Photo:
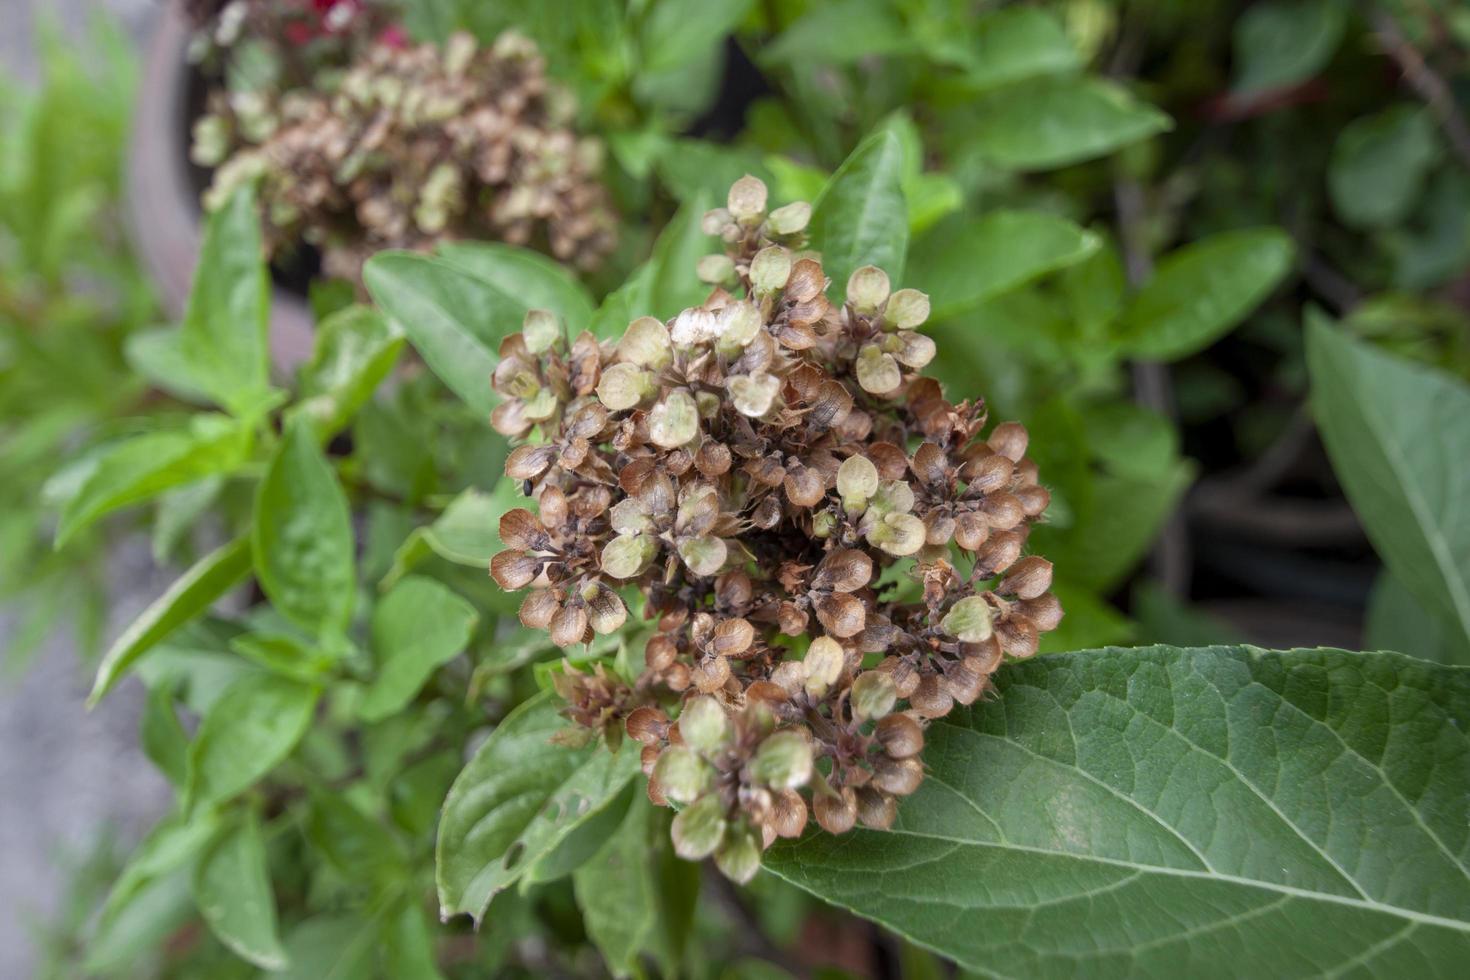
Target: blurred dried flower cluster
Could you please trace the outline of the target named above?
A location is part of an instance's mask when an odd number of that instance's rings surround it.
[[[505,398],[492,417],[495,428],[514,439],[538,434],[512,451],[505,468],[540,505],[506,513],[491,574],[505,590],[531,589],[519,617],[566,648],[621,628],[629,615],[619,590],[637,589],[644,617],[656,622],[637,678],[567,666],[556,682],[572,719],[616,748],[624,731],[641,744],[651,799],[682,806],[672,828],[677,852],[690,859],[711,855],[733,880],[750,879],[774,839],[801,834],[810,813],[827,832],[892,825],[898,799],[921,785],[925,725],[983,694],[1004,656],[1029,657],[1062,616],[1045,558],[1023,555],[1029,531],[1049,505],[1021,425],[1006,421],[989,430],[983,402],[948,403],[936,382],[918,373],[935,355],[935,343],[918,330],[930,312],[927,295],[893,286],[877,267],[858,268],[835,305],[819,257],[803,250],[810,207],[802,202],[768,211],[764,184],[746,176],[731,189],[727,206],[705,216],[705,231],[723,238],[726,252],[701,260],[699,274],[714,287],[706,302],[667,321],[640,317],[617,342],[600,343],[585,331],[569,344],[552,314],[532,310],[520,332],[504,341],[492,385]]]
[[[544,60],[531,40],[509,31],[484,48],[467,34],[454,34],[444,46],[408,44],[380,6],[349,1],[301,4],[314,19],[283,18],[293,4],[238,0],[223,7],[200,33],[202,58],[218,60],[226,46],[225,84],[210,92],[207,111],[195,124],[192,156],[197,164],[216,168],[204,203],[213,208],[243,182],[259,181],[269,247],[274,258],[305,242],[321,250],[325,273],[358,282],[363,261],[383,248],[427,249],[440,240],[460,238],[491,239],[535,247],[584,269],[595,267],[615,244],[617,225],[600,176],[602,145],[572,130],[573,104],[546,76]],[[250,46],[262,34],[273,43]],[[299,34],[300,44],[282,42]]]

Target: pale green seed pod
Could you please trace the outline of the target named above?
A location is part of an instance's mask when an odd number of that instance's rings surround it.
[[[729,191],[727,203],[728,210],[735,219],[744,223],[750,223],[764,215],[767,201],[767,187],[761,180],[751,175],[746,175],[736,181]]]
[[[754,831],[742,827],[727,834],[723,844],[716,852],[715,857],[716,866],[725,877],[738,884],[745,884],[751,881],[761,866],[761,852],[760,843]]]
[[[892,677],[886,671],[870,670],[859,675],[854,681],[850,692],[852,712],[855,718],[860,721],[881,719],[892,711],[897,701],[897,689]]]
[[[872,315],[878,312],[888,300],[891,286],[887,273],[877,267],[869,265],[858,268],[851,274],[847,286],[847,302],[856,312],[866,315]]]
[[[538,354],[550,349],[562,335],[562,328],[558,317],[550,311],[539,309],[533,309],[526,312],[521,331],[528,351],[533,354]]]
[[[724,254],[710,254],[702,257],[698,262],[696,268],[696,274],[702,282],[712,285],[717,285],[728,282],[734,275],[734,265],[732,260]]]
[[[990,605],[981,596],[970,596],[957,601],[941,622],[941,626],[948,634],[965,643],[981,643],[990,638],[993,632],[992,611]]]
[[[870,394],[885,395],[896,391],[902,383],[902,372],[896,360],[875,344],[867,344],[860,349],[856,364],[856,371],[860,386]]]
[[[812,207],[808,202],[796,201],[778,208],[772,211],[767,220],[767,229],[774,234],[781,236],[790,236],[798,234],[806,228],[812,215]]]
[[[668,329],[663,322],[653,317],[644,316],[632,321],[617,344],[616,353],[621,360],[657,371],[666,366],[672,360],[672,345]]]
[[[709,765],[690,746],[670,745],[663,750],[656,762],[652,777],[661,793],[668,799],[677,803],[690,803],[699,798],[709,784],[711,773]]]
[[[756,781],[773,789],[792,789],[806,784],[810,778],[813,768],[812,746],[808,737],[799,731],[789,729],[773,733],[760,743],[750,765],[752,776]]]
[[[790,251],[783,247],[774,245],[760,250],[751,261],[750,276],[753,287],[758,295],[769,295],[784,288],[790,277],[793,262]]]
[[[726,835],[727,823],[721,802],[716,794],[707,794],[686,807],[673,818],[671,829],[671,836],[676,854],[686,860],[700,860],[715,852],[721,845]]]
[[[843,461],[839,468],[837,476],[837,488],[845,508],[850,512],[860,513],[867,506],[869,501],[878,491],[880,481],[877,466],[863,455],[854,455]]]
[[[686,744],[696,751],[705,754],[716,752],[724,745],[728,738],[730,727],[726,712],[715,698],[707,696],[697,696],[686,702],[678,720],[679,730]]]
[[[840,676],[846,660],[844,652],[840,644],[830,637],[822,636],[812,641],[802,663],[805,674],[804,687],[807,693],[814,698],[822,698],[837,681]]]
[[[716,346],[721,354],[728,357],[737,357],[756,337],[764,326],[760,312],[753,304],[746,302],[738,302],[726,307],[721,312],[718,318],[720,331]]]
[[[890,298],[884,311],[884,322],[886,326],[900,330],[913,330],[926,322],[930,315],[931,307],[930,299],[928,295],[916,289],[906,288],[894,292]]]
[[[630,579],[639,576],[649,567],[658,550],[656,541],[650,536],[643,534],[621,534],[605,545],[601,555],[601,570],[616,579]]]
[[[695,439],[699,431],[699,411],[694,398],[688,390],[680,388],[671,391],[650,411],[648,420],[650,439],[656,445],[665,449],[672,449],[686,444]]]
[[[599,399],[609,411],[621,411],[635,407],[653,395],[655,389],[653,374],[630,362],[620,362],[606,368],[600,377],[596,390]]]
[[[923,546],[927,538],[927,528],[917,516],[905,513],[888,513],[867,532],[868,541],[888,554],[897,557],[905,557],[917,553]]]
[[[717,537],[710,536],[698,538],[690,538],[679,541],[678,554],[690,571],[695,575],[701,577],[709,577],[718,573],[723,567],[728,555],[728,548],[724,541]]]
[[[726,382],[733,406],[742,414],[752,418],[764,417],[773,407],[780,390],[781,382],[775,375],[763,374],[753,375],[736,375],[728,378]]]

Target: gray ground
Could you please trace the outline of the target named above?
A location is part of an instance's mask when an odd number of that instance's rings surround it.
[[[136,746],[136,727],[142,691],[134,684],[123,687],[93,712],[83,710],[91,669],[80,661],[71,636],[52,636],[34,665],[21,677],[0,678],[0,978],[28,978],[34,967],[34,922],[53,913],[64,885],[64,858],[84,856],[102,833],[110,827],[123,842],[135,840],[169,804],[168,788]],[[88,18],[99,6],[108,8],[141,38],[160,0],[0,0],[0,70],[23,79],[33,79],[37,69],[31,43],[38,11],[59,19],[70,35],[81,37]],[[153,568],[146,541],[131,541],[114,558],[114,616],[107,633],[111,638],[167,584],[170,574]],[[14,619],[0,609],[0,641],[14,628]]]

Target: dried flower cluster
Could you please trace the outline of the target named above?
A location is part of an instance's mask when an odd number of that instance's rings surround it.
[[[639,593],[645,618],[657,622],[637,678],[567,667],[558,682],[570,719],[616,746],[623,731],[640,743],[651,799],[682,806],[672,828],[677,853],[692,859],[712,855],[728,877],[747,880],[774,839],[801,834],[810,813],[827,832],[892,825],[899,798],[921,785],[925,724],[979,698],[1005,655],[1027,658],[1061,618],[1049,561],[1024,554],[1029,529],[1050,503],[1018,422],[1001,422],[986,436],[983,402],[946,402],[936,381],[917,373],[935,356],[935,342],[917,330],[928,318],[929,298],[913,289],[892,290],[887,274],[870,266],[852,273],[842,306],[832,303],[819,257],[802,251],[810,207],[802,202],[767,212],[765,186],[746,176],[704,223],[727,249],[700,262],[700,275],[715,286],[706,302],[668,321],[638,318],[614,344],[584,333],[568,344],[555,317],[538,310],[502,346],[492,385],[505,398],[491,420],[508,437],[539,436],[511,451],[505,469],[539,501],[539,513],[512,509],[499,524],[506,550],[494,556],[490,571],[503,589],[530,589],[520,619],[566,648],[621,628],[629,615],[619,591]]]
[[[384,248],[426,249],[446,238],[481,238],[532,246],[585,269],[596,266],[616,243],[616,221],[599,178],[603,153],[597,140],[580,137],[570,126],[573,107],[567,95],[548,81],[543,58],[531,40],[510,31],[483,49],[466,33],[452,36],[442,50],[433,44],[408,46],[379,37],[360,47],[345,69],[318,74],[311,85],[279,93],[215,91],[207,114],[196,123],[193,156],[199,164],[217,167],[205,204],[213,208],[244,181],[259,180],[268,244],[274,257],[304,241],[321,250],[326,274],[358,281],[364,260]]]

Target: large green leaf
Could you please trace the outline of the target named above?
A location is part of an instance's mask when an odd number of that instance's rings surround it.
[[[478,615],[471,604],[433,579],[411,576],[402,580],[373,609],[372,638],[379,671],[359,706],[359,715],[368,722],[381,720],[397,712],[410,702],[435,670],[464,650],[478,621]]]
[[[545,691],[514,710],[487,739],[455,781],[443,806],[436,848],[436,875],[442,915],[470,914],[479,921],[495,894],[515,882],[526,870],[586,820],[611,803],[639,770],[638,751],[627,744],[616,755],[597,743],[576,749],[551,741],[568,723],[558,714],[559,700]]]
[[[852,909],[987,976],[1380,976],[1457,976],[1470,954],[1470,673],[1395,654],[1356,654],[1333,650],[1269,652],[1246,647],[1152,648],[1048,655],[1001,669],[996,699],[958,710],[926,731],[926,781],[901,807],[894,831],[811,836],[768,853],[768,868],[830,902]]]
[[[1314,415],[1337,474],[1369,537],[1395,577],[1427,608],[1457,625],[1461,633],[1470,639],[1470,465],[1470,388],[1446,373],[1388,355],[1350,337],[1319,319],[1311,319],[1306,333]]]
[[[1152,280],[1129,302],[1118,327],[1125,352],[1142,359],[1167,360],[1182,358],[1207,346],[1244,318],[1282,279],[1291,267],[1293,249],[1290,238],[1278,229],[1263,228],[1222,232],[1197,241],[1175,251],[1161,261]]]
[[[436,375],[472,409],[487,416],[497,401],[490,387],[490,378],[498,359],[498,346],[504,337],[519,330],[528,307],[518,294],[512,293],[456,263],[411,252],[388,251],[374,256],[364,265],[364,282],[377,305],[399,327]]]
[[[1056,168],[1106,154],[1171,127],[1169,116],[1137,100],[1116,84],[1098,79],[1061,76],[1034,80],[998,90],[983,97],[966,120],[972,148],[995,165],[1013,170],[1039,170]]]
[[[66,543],[78,532],[105,515],[123,507],[149,499],[167,490],[208,476],[232,471],[243,463],[250,447],[250,432],[226,416],[211,413],[193,416],[185,429],[145,433],[111,446],[96,459],[76,493],[65,502],[59,519],[56,539],[58,548]]]
[[[287,957],[277,932],[277,917],[266,854],[257,820],[253,813],[247,813],[221,834],[201,857],[194,870],[194,893],[201,915],[218,938],[237,955],[266,970],[279,970],[287,966]]]
[[[310,419],[320,437],[325,438],[345,427],[392,369],[404,343],[404,337],[376,311],[362,306],[350,306],[331,315],[316,326],[313,357],[302,369],[298,403],[291,410]]]
[[[436,253],[446,260],[476,275],[523,302],[529,308],[544,309],[555,313],[563,319],[573,334],[588,326],[595,304],[586,289],[570,271],[552,259],[532,250],[499,242],[447,242],[438,246]]]
[[[354,537],[346,499],[334,472],[316,444],[314,430],[302,420],[289,427],[256,493],[251,543],[257,577],[264,592],[282,614],[308,631],[341,630],[348,626],[355,594]]]
[[[244,185],[207,218],[200,256],[185,314],[179,348],[188,363],[190,377],[220,404],[238,415],[256,410],[269,396],[269,351],[270,287],[253,187]]]
[[[1233,92],[1246,95],[1298,84],[1321,70],[1332,57],[1344,33],[1349,5],[1345,0],[1269,0],[1253,5],[1239,18],[1233,34],[1235,74]]]
[[[811,237],[813,246],[822,253],[824,268],[833,283],[836,302],[845,294],[848,277],[858,268],[870,264],[885,270],[895,285],[902,282],[908,239],[908,217],[903,189],[904,155],[900,141],[886,128],[865,139],[834,174],[812,206]]]
[[[232,683],[206,713],[189,751],[187,799],[193,812],[243,791],[289,755],[312,721],[319,691],[313,686],[273,674],[251,672]]]
[[[950,316],[1053,271],[1086,259],[1100,246],[1098,237],[1065,219],[1042,212],[1024,211],[994,211],[977,220],[951,219],[916,243],[910,284],[930,294],[935,319]]]
[[[246,576],[251,566],[249,541],[241,538],[206,555],[180,577],[123,632],[108,650],[99,666],[88,704],[96,704],[140,657],[179,626],[205,611],[221,596]]]

